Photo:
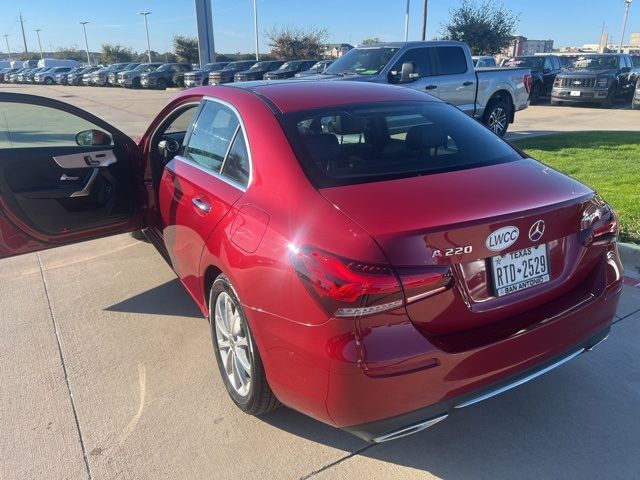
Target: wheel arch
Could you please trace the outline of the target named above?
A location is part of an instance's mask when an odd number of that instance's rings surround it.
[[[497,100],[502,100],[506,102],[509,107],[509,123],[513,123],[515,118],[515,107],[514,109],[515,102],[512,93],[507,89],[502,88],[493,93],[489,99],[487,103],[486,109],[490,108],[491,103]]]

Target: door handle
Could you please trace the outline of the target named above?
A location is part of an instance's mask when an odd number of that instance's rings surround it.
[[[426,87],[425,85],[425,90],[433,90],[437,88],[437,85],[427,85]]]
[[[71,198],[82,197],[88,196],[91,192],[94,183],[97,177],[99,172],[99,168],[92,168],[92,171],[84,187],[79,191],[74,192],[70,196]]]
[[[474,84],[474,82],[470,81],[465,81],[463,84],[463,86],[470,86]]]
[[[66,174],[62,174],[61,178],[60,176],[60,181],[78,181],[79,179],[79,177],[74,176],[70,176]]]
[[[209,213],[211,209],[211,205],[205,200],[199,197],[194,197],[192,200],[193,205],[199,210],[204,213]]]

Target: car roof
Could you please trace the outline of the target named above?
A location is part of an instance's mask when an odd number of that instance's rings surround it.
[[[460,46],[465,44],[459,41],[451,40],[434,40],[430,41],[420,41],[398,42],[384,42],[373,44],[361,45],[356,48],[388,47],[392,48],[413,47],[423,47],[446,46]]]
[[[367,103],[417,101],[429,101],[443,103],[439,99],[413,89],[383,84],[351,81],[331,81],[305,80],[301,79],[278,82],[257,81],[228,84],[221,86],[209,86],[201,87],[205,96],[209,95],[215,98],[217,89],[224,88],[230,88],[247,91],[259,97],[271,107],[282,113],[331,107]]]

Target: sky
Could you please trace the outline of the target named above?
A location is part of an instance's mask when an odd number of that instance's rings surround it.
[[[23,51],[23,45],[18,16],[22,12],[29,51],[37,51],[36,29],[40,29],[43,51],[74,46],[84,50],[84,40],[80,21],[88,21],[87,34],[90,51],[98,51],[102,43],[117,43],[141,52],[147,51],[143,19],[137,12],[152,11],[148,17],[151,49],[162,52],[171,49],[173,35],[196,35],[194,0],[31,0],[27,1],[0,0],[0,35],[8,34],[11,52]],[[316,27],[327,28],[330,42],[356,44],[369,37],[377,37],[385,41],[403,40],[406,0],[257,0],[261,52],[268,51],[264,32],[275,26]],[[603,24],[610,35],[610,42],[619,42],[624,8],[622,0],[503,0],[503,4],[521,16],[516,33],[532,39],[554,39],[556,47],[598,43]],[[216,51],[220,53],[250,52],[254,51],[253,0],[211,0]],[[459,0],[430,0],[427,27],[427,38],[437,37],[449,16],[449,8],[459,5]],[[419,39],[423,0],[410,0],[409,39]],[[635,0],[630,9],[626,40],[631,32],[640,32],[640,0]],[[0,52],[6,53],[6,43],[0,37]]]

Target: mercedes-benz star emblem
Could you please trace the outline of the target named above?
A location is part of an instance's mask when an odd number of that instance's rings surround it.
[[[542,237],[544,233],[545,229],[545,222],[542,220],[538,220],[531,226],[528,235],[530,240],[534,242],[539,241]]]

